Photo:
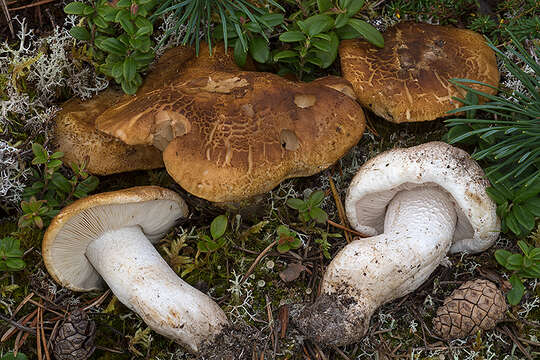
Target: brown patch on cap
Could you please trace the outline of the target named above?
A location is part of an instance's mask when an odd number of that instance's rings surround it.
[[[140,98],[132,98],[105,112],[97,121],[99,129],[113,135],[121,133],[124,141],[134,144],[149,144],[156,131],[156,115],[163,111],[179,113],[189,119],[191,131],[173,140],[164,150],[164,159],[168,171],[175,180],[188,191],[200,197],[216,202],[236,201],[269,191],[286,178],[312,175],[331,165],[361,139],[365,124],[363,112],[359,105],[347,96],[318,82],[306,83],[290,82],[272,73],[238,72],[214,72],[203,77],[175,83],[167,87],[153,91]],[[208,87],[211,78],[212,84],[229,84],[226,91],[215,92],[216,87]],[[301,104],[310,106],[298,106],[296,99],[302,99]]]
[[[497,87],[499,83],[499,74],[494,53],[482,36],[472,31],[450,27],[404,22],[391,28],[383,34],[385,45],[382,49],[370,45],[367,41],[355,39],[342,41],[339,49],[342,71],[345,78],[351,82],[360,103],[385,119],[396,123],[433,120],[446,115],[447,111],[457,108],[462,104],[451,97],[465,97],[465,91],[448,82],[453,78],[464,78],[476,80]],[[467,84],[473,88],[494,95],[497,91],[484,86]]]
[[[95,120],[99,115],[122,97],[122,93],[111,90],[107,90],[90,100],[84,101],[74,98],[65,103],[62,110],[55,118],[55,126],[53,131],[56,150],[64,153],[63,161],[69,164],[73,162],[80,164],[88,160],[86,168],[91,174],[105,175],[130,171],[151,169],[163,167],[162,155],[159,150],[151,146],[140,145],[132,146],[126,144],[114,137],[96,130],[95,125]]]

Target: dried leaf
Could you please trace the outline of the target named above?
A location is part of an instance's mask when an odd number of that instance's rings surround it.
[[[292,264],[288,264],[287,268],[280,272],[279,275],[281,279],[285,282],[290,282],[295,280],[300,276],[301,272],[305,271],[306,267],[298,263],[290,263]]]

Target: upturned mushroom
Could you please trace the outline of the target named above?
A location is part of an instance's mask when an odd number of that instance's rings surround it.
[[[302,311],[296,321],[304,333],[319,342],[334,345],[343,345],[355,342],[362,338],[368,329],[370,319],[376,308],[383,304],[412,292],[422,284],[442,261],[446,254],[464,251],[472,253],[483,251],[493,244],[499,234],[500,224],[496,214],[496,206],[486,193],[486,188],[489,184],[481,168],[466,152],[441,142],[432,142],[406,149],[395,149],[382,153],[364,164],[355,176],[348,190],[345,207],[351,227],[371,237],[355,240],[343,248],[330,263],[323,278],[321,294],[313,304]]]
[[[209,342],[222,331],[227,322],[226,316],[214,301],[179,278],[158,253],[152,244],[160,240],[177,220],[188,215],[187,206],[180,196],[169,190],[153,186],[133,188],[90,196],[79,200],[66,207],[53,219],[44,236],[42,250],[45,266],[55,281],[74,291],[88,291],[102,288],[104,280],[119,300],[138,314],[153,330],[182,344],[193,352],[197,352],[205,342]]]
[[[499,82],[499,74],[494,52],[487,44],[483,37],[473,31],[446,26],[402,22],[383,33],[385,47],[378,48],[363,40],[358,39],[341,41],[339,52],[343,77],[351,82],[360,103],[377,115],[395,123],[423,121],[433,120],[445,116],[446,112],[459,107],[461,103],[452,97],[465,97],[466,91],[449,82],[452,78],[477,80],[493,87],[469,84],[473,88],[494,95]]]
[[[186,79],[148,93],[143,97],[129,99],[104,112],[96,121],[98,129],[129,144],[152,145],[164,150],[164,161],[168,172],[184,189],[197,196],[215,202],[239,201],[269,191],[286,178],[312,175],[326,168],[336,161],[361,139],[366,123],[362,109],[351,97],[352,91],[349,83],[341,78],[333,77],[307,83],[292,82],[270,73],[232,71],[222,72],[215,71],[201,77]]]

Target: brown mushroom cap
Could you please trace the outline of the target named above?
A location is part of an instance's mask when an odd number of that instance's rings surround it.
[[[385,46],[380,49],[363,40],[346,40],[341,42],[339,50],[343,76],[351,82],[360,103],[382,117],[395,123],[433,120],[442,116],[448,111],[458,107],[462,104],[451,97],[465,97],[465,91],[448,82],[453,78],[464,78],[476,80],[497,87],[499,83],[499,74],[494,53],[482,36],[472,31],[452,27],[404,22],[391,28],[383,34]],[[471,85],[471,87],[494,95],[497,91],[486,86]]]
[[[270,190],[286,178],[311,175],[324,169],[336,161],[361,138],[365,125],[365,119],[361,107],[347,95],[335,90],[328,85],[343,85],[344,80],[320,81],[309,83],[291,82],[271,73],[245,72],[214,72],[206,76],[190,80],[153,91],[140,98],[123,103],[105,112],[97,121],[98,128],[131,144],[151,144],[165,148],[164,159],[168,171],[175,180],[188,191],[205,199],[218,202],[241,200]]]
[[[143,145],[131,146],[107,134],[97,131],[95,127],[95,120],[97,116],[111,106],[122,97],[123,93],[112,90],[107,90],[87,101],[73,98],[65,103],[62,110],[55,118],[54,137],[56,145],[56,150],[64,153],[64,161],[69,164],[73,162],[80,164],[88,160],[86,170],[92,174],[105,175],[130,171],[150,169],[163,167],[162,154],[156,147]]]

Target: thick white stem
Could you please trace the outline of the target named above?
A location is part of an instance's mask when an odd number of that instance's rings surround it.
[[[212,299],[180,279],[159,254],[138,225],[108,232],[93,241],[86,250],[86,256],[120,301],[136,313],[155,331],[184,345],[194,352],[198,351],[203,342],[210,340],[220,332],[227,323],[226,315]]]
[[[450,247],[456,223],[457,217],[451,197],[445,192],[435,187],[419,188],[399,193],[393,198],[387,209],[385,221],[385,230],[383,234],[351,242],[339,252],[329,265],[323,278],[321,302],[337,303],[339,310],[331,311],[318,304],[319,312],[310,310],[304,313],[308,319],[300,319],[310,330],[305,333],[316,332],[316,340],[336,345],[342,345],[356,341],[364,335],[369,325],[369,320],[375,309],[384,303],[412,292],[423,283],[440,263]],[[318,332],[317,318],[323,318],[325,323],[333,322],[328,317],[331,313],[342,314],[337,322]],[[326,314],[321,316],[320,310]]]

